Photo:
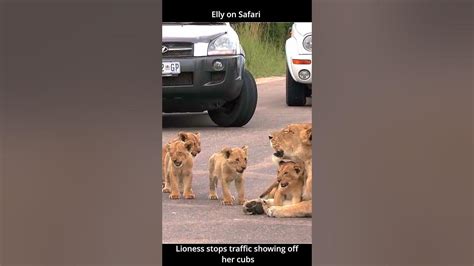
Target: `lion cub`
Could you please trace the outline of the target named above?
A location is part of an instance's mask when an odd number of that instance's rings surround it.
[[[179,132],[177,137],[168,142],[169,143],[180,140],[184,142],[188,141],[192,143],[191,156],[196,157],[201,151],[200,133],[198,132],[192,133],[194,132]],[[167,170],[168,166],[169,156],[166,145],[163,146],[162,153],[162,192],[167,193],[171,192],[169,179],[167,179]],[[182,188],[180,183],[180,185],[180,191]]]
[[[291,201],[291,204],[299,203],[302,199],[304,184],[306,176],[304,164],[291,161],[285,162],[283,161],[279,163],[279,167],[277,179],[279,181],[279,185],[276,190],[274,197],[274,206],[283,206],[286,201]]]
[[[185,142],[178,140],[167,144],[166,148],[168,155],[167,171],[166,172],[167,176],[167,180],[169,180],[171,188],[171,193],[169,196],[170,199],[180,199],[180,191],[179,184],[183,183],[184,190],[183,195],[185,199],[194,199],[195,197],[192,188],[192,179],[193,157],[191,151],[193,147],[193,143],[189,141]]]
[[[210,186],[209,199],[213,200],[217,200],[218,198],[216,191],[216,187],[219,179],[222,185],[222,189],[223,197],[222,204],[227,205],[233,205],[234,198],[231,194],[229,187],[230,182],[235,181],[235,185],[238,193],[238,202],[241,206],[245,201],[244,196],[244,180],[243,173],[247,166],[248,148],[246,145],[240,148],[239,147],[229,148],[224,148],[219,152],[213,154],[209,160],[209,174]]]
[[[277,181],[272,184],[260,197],[263,198],[268,195],[268,198],[273,198],[272,206],[281,206],[289,204],[294,204],[300,202],[302,198],[303,191],[306,174],[304,164],[303,162],[284,161],[280,161],[277,176]]]

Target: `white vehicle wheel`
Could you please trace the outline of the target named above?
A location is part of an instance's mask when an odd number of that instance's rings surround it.
[[[294,81],[287,67],[286,76],[286,102],[288,106],[304,106],[306,103],[306,94],[307,86],[304,84]]]

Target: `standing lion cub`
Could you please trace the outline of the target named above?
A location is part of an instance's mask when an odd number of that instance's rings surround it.
[[[167,174],[166,179],[170,181],[171,193],[169,196],[170,199],[180,199],[180,188],[179,186],[182,182],[184,190],[183,195],[185,199],[194,199],[195,195],[192,189],[192,179],[193,157],[191,153],[193,143],[189,141],[184,142],[180,140],[176,140],[166,145],[166,149],[168,154],[167,159],[168,159],[166,175]]]
[[[209,176],[210,186],[209,199],[213,200],[217,200],[218,198],[216,191],[216,187],[219,179],[222,185],[222,191],[223,197],[222,204],[227,205],[233,205],[234,198],[231,194],[229,186],[232,181],[235,181],[235,185],[238,193],[238,204],[242,205],[245,201],[244,194],[244,180],[243,173],[247,166],[248,148],[246,145],[240,148],[239,147],[229,148],[224,148],[219,152],[213,154],[209,160]]]
[[[190,151],[192,156],[195,157],[201,152],[200,132],[179,132],[176,138],[172,139],[167,143],[171,143],[180,140],[184,142],[192,142],[192,147]],[[169,156],[166,145],[164,145],[162,149],[162,192],[167,193],[171,193],[170,183],[167,172],[168,168]],[[182,188],[181,183],[180,185],[180,191]]]

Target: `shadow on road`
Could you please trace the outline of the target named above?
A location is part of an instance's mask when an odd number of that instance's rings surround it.
[[[202,113],[182,113],[162,114],[162,122],[163,128],[175,129],[178,128],[219,128],[210,118],[206,111]],[[305,106],[295,107],[289,107],[285,104],[278,104],[272,103],[272,105],[277,107],[281,109],[280,105],[289,112],[297,112],[304,109],[308,108],[311,110],[312,103],[309,97]],[[282,117],[277,116],[273,117],[273,116],[267,114],[263,115],[264,119],[260,122],[260,112],[257,106],[257,111],[253,119],[262,125],[274,120],[282,120]],[[249,123],[246,128],[252,127]],[[288,121],[288,123],[293,122],[299,122],[297,121]]]
[[[163,114],[162,117],[163,128],[180,128],[207,127],[214,128],[218,126],[208,117],[210,116],[206,113],[180,113],[178,114]]]

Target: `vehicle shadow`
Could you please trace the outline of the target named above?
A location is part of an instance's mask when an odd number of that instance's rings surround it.
[[[207,113],[203,112],[204,113],[190,113],[168,114],[162,114],[162,124],[163,128],[189,128],[200,127],[200,128],[204,127],[214,128],[218,127],[210,118]]]

